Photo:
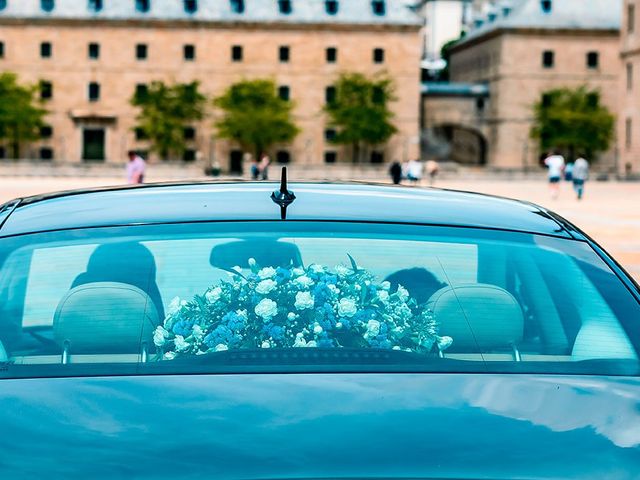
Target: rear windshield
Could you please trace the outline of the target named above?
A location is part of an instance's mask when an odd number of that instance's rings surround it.
[[[640,307],[635,297],[585,242],[536,235],[475,229],[320,222],[253,222],[99,228],[27,235],[0,240],[0,377],[237,372],[518,372],[606,374],[637,374]]]

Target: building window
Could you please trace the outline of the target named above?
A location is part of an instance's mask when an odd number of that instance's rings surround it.
[[[631,149],[632,145],[632,120],[631,118],[627,118],[625,122],[625,146],[627,150]]]
[[[588,52],[587,55],[586,59],[587,67],[590,69],[597,69],[599,66],[599,56],[598,52]]]
[[[94,12],[98,12],[102,10],[103,6],[103,1],[101,0],[89,0],[88,2],[89,10]]]
[[[191,162],[195,161],[197,156],[196,154],[196,150],[194,149],[185,149],[184,153],[183,154],[183,161],[187,162]]]
[[[328,151],[324,152],[324,159],[325,163],[336,163],[337,159],[337,153],[334,151]]]
[[[384,49],[380,48],[375,48],[373,51],[373,59],[374,63],[379,64],[384,63],[385,52]]]
[[[292,4],[291,0],[278,0],[279,10],[281,14],[283,14],[287,15],[292,13]]]
[[[138,12],[145,13],[149,11],[150,10],[150,6],[151,0],[135,0],[135,8]]]
[[[4,58],[5,54],[5,49],[4,42],[0,42],[0,58]]]
[[[541,0],[541,8],[544,13],[551,13],[552,9],[552,0]]]
[[[6,157],[6,151],[5,147],[1,146],[0,147],[0,159],[5,159]]]
[[[544,68],[553,68],[554,66],[554,52],[552,51],[544,51],[542,57],[542,64]]]
[[[53,134],[53,130],[52,126],[48,125],[45,125],[40,128],[40,137],[44,139],[51,138]]]
[[[197,0],[184,0],[184,8],[185,12],[189,14],[193,14],[197,12],[198,6]]]
[[[183,131],[183,136],[184,140],[190,141],[195,139],[196,135],[196,129],[193,127],[185,127]]]
[[[633,4],[629,4],[627,8],[627,29],[628,33],[633,33],[635,30],[635,5]]]
[[[42,0],[40,1],[41,9],[46,12],[50,12],[54,10],[55,6],[55,4],[54,0]]]
[[[286,63],[290,61],[290,47],[288,46],[280,46],[279,49],[279,61],[283,63]]]
[[[633,88],[633,64],[627,62],[626,67],[626,81],[627,91],[631,91]]]
[[[52,44],[49,42],[42,42],[40,45],[40,54],[41,58],[51,58],[52,56]]]
[[[291,159],[290,153],[289,152],[284,150],[281,150],[276,152],[276,159],[277,163],[282,164],[286,164],[290,163]]]
[[[336,98],[336,89],[334,86],[330,86],[325,89],[325,102],[328,104],[335,102]]]
[[[382,152],[372,151],[370,157],[370,162],[375,164],[379,164],[384,163],[384,155]]]
[[[40,148],[40,155],[39,155],[41,160],[52,160],[54,157],[54,152],[52,148],[48,147],[42,147],[44,148]]]
[[[183,52],[184,60],[188,61],[192,61],[195,60],[196,54],[196,50],[194,45],[188,44],[184,45]]]
[[[91,59],[98,59],[100,55],[100,45],[96,43],[90,43],[88,46],[88,57]]]
[[[288,101],[290,100],[290,87],[288,86],[279,86],[278,89],[278,93],[279,97],[283,100]]]
[[[481,97],[478,97],[476,100],[476,109],[479,113],[480,112],[484,111],[485,107],[485,99]]]
[[[137,44],[136,47],[136,59],[140,60],[144,60],[148,58],[148,48],[146,44]]]
[[[386,13],[386,8],[385,1],[383,0],[372,0],[371,4],[374,15],[379,16],[384,16]]]
[[[337,52],[337,48],[333,47],[330,47],[326,49],[326,59],[327,63],[336,63],[337,61],[337,57],[338,53]]]
[[[337,134],[336,130],[331,128],[327,128],[324,133],[325,139],[327,142],[331,142],[335,141]]]
[[[233,45],[231,51],[231,57],[233,62],[241,62],[243,59],[243,47],[238,45]]]
[[[42,100],[46,100],[54,98],[53,97],[53,86],[51,82],[47,81],[41,81],[39,85],[40,87],[40,97]]]
[[[230,0],[230,6],[233,13],[240,14],[244,13],[245,8],[244,4],[244,0]]]
[[[325,0],[325,9],[327,14],[330,15],[335,15],[337,14],[339,9],[339,5],[338,0]]]
[[[141,100],[145,98],[146,97],[148,92],[148,88],[146,84],[141,83],[136,85],[135,92],[135,97],[137,100]]]
[[[95,82],[91,82],[88,86],[88,98],[90,102],[95,102],[99,100],[100,98],[100,84]]]
[[[136,141],[143,141],[148,139],[148,135],[146,133],[145,129],[144,129],[140,127],[136,127],[134,130],[135,137]]]

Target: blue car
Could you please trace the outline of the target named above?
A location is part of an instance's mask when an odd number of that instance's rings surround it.
[[[640,479],[640,289],[627,273],[591,239],[563,218],[536,205],[471,193],[371,185],[365,184],[178,183],[67,192],[17,199],[0,207],[0,479]]]

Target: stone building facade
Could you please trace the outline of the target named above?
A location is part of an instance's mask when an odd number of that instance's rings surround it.
[[[619,163],[620,173],[639,175],[640,171],[640,2],[636,0],[625,0],[624,5],[621,32],[621,48],[622,70],[619,83],[619,104],[618,131],[620,158]]]
[[[615,113],[618,109],[618,83],[620,67],[619,50],[619,36],[621,0],[513,0],[506,2],[495,2],[487,17],[475,22],[475,27],[452,49],[451,78],[453,82],[488,85],[489,99],[475,102],[475,116],[462,127],[481,136],[487,147],[486,156],[487,164],[495,168],[524,169],[538,165],[541,154],[535,141],[531,140],[529,134],[533,118],[533,106],[546,90],[561,87],[577,87],[583,85],[600,90],[603,104]],[[617,150],[615,144],[609,152],[604,153],[599,160],[600,168],[612,170],[617,163]]]
[[[271,154],[277,161],[314,164],[349,161],[349,149],[330,144],[323,109],[328,89],[342,71],[356,71],[371,75],[384,71],[395,80],[397,99],[392,105],[398,133],[373,156],[378,161],[417,155],[418,146],[419,102],[420,20],[398,0],[90,0],[0,0],[0,70],[16,72],[23,83],[45,82],[48,130],[44,133],[49,137],[29,147],[30,157],[77,163],[86,161],[123,162],[128,149],[148,151],[148,143],[137,138],[134,129],[137,111],[128,103],[136,89],[155,80],[170,82],[200,81],[203,93],[213,98],[236,80],[272,77],[295,103],[294,117],[302,132],[291,145],[278,145]],[[242,153],[235,144],[215,137],[212,116],[189,130],[189,147],[185,159],[203,158],[203,162],[218,161],[225,171],[240,169]]]

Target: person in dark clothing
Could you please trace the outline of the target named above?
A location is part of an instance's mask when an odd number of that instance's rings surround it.
[[[393,183],[397,185],[401,183],[402,177],[402,166],[398,161],[394,161],[391,165],[389,170]]]
[[[157,310],[160,321],[164,319],[164,310],[161,295],[156,282],[156,265],[154,256],[148,248],[137,242],[126,242],[122,243],[105,244],[97,247],[89,259],[86,271],[77,276],[70,288],[97,282],[114,282],[123,283],[137,287],[149,295]]]
[[[412,268],[398,271],[388,276],[385,280],[391,283],[391,292],[397,291],[398,285],[402,285],[419,304],[423,304],[427,302],[435,292],[447,286],[447,284],[439,281],[434,274],[423,268]]]

